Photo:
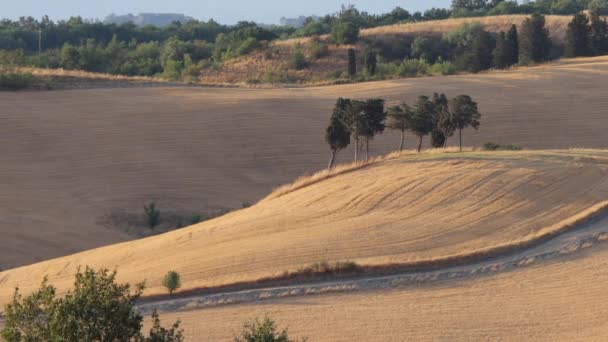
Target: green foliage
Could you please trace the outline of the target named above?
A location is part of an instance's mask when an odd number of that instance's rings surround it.
[[[181,342],[185,341],[183,334],[183,330],[179,328],[181,323],[178,319],[171,327],[172,328],[167,329],[161,326],[160,317],[155,309],[152,314],[152,326],[149,332],[149,337],[145,338],[143,342]]]
[[[310,65],[309,64],[303,52],[302,51],[301,47],[297,46],[296,50],[292,56],[290,58],[289,63],[290,67],[296,70],[301,70],[306,68]]]
[[[348,75],[352,77],[356,75],[357,71],[357,67],[356,54],[355,49],[351,48],[349,49],[348,50]]]
[[[325,57],[329,55],[329,48],[327,44],[323,42],[318,39],[313,39],[310,44],[309,49],[311,58],[315,59],[319,59]]]
[[[152,202],[148,205],[144,205],[144,210],[147,224],[150,229],[153,229],[160,224],[160,212],[161,211],[156,208],[156,203]]]
[[[595,55],[599,55],[608,54],[608,23],[606,19],[599,16],[598,12],[591,12],[590,34],[590,38],[591,52]]]
[[[0,90],[9,90],[14,91],[26,89],[31,88],[34,84],[34,76],[30,73],[25,73],[9,71],[0,71]]]
[[[476,72],[490,68],[492,66],[493,52],[495,45],[494,39],[490,33],[486,31],[481,24],[477,23],[471,24],[467,23],[444,36],[445,41],[453,47],[453,53],[456,65],[461,69]]]
[[[279,331],[277,330],[276,323],[271,319],[267,317],[261,321],[258,319],[244,323],[242,330],[239,336],[235,336],[234,341],[237,342],[297,342],[297,340],[289,339],[288,332],[286,329]],[[306,341],[305,339],[301,341]]]
[[[333,28],[331,36],[335,43],[340,44],[352,44],[356,43],[359,39],[359,27],[351,22],[347,21],[338,22]]]
[[[180,274],[174,271],[169,271],[165,276],[162,283],[169,293],[171,295],[178,289],[181,287],[181,279]]]
[[[330,120],[330,123],[326,130],[325,139],[329,146],[332,152],[328,167],[330,169],[334,166],[336,155],[338,151],[343,149],[347,147],[350,143],[350,133],[349,129],[346,125],[340,118],[340,101],[339,99],[334,112]]]
[[[434,105],[427,96],[420,96],[413,107],[408,124],[410,131],[419,138],[419,143],[417,149],[420,153],[422,145],[422,139],[433,131],[435,127],[435,107]]]
[[[591,0],[588,5],[587,7],[590,12],[593,13],[600,15],[608,15],[608,0]]]
[[[143,283],[137,285],[133,291],[129,284],[116,284],[116,273],[104,269],[96,271],[86,267],[85,272],[77,271],[74,287],[62,298],[56,298],[56,289],[44,279],[39,290],[24,298],[17,288],[11,302],[5,306],[5,325],[0,334],[6,342],[31,341],[64,341],[68,342],[87,341],[151,341],[181,342],[183,338],[178,321],[170,330],[161,329],[157,313],[153,316],[155,320],[150,337],[144,337],[141,333],[143,318],[135,308],[135,304],[142,294],[144,287]]]
[[[458,70],[456,66],[452,63],[448,61],[442,61],[440,60],[428,67],[428,74],[441,76],[442,75],[451,75],[455,74]]]
[[[471,97],[467,95],[460,95],[449,100],[448,106],[451,118],[455,128],[459,130],[459,145],[462,150],[462,130],[468,127],[472,127],[477,130],[479,128],[481,115],[479,112],[477,103],[473,101]]]
[[[500,69],[507,68],[518,63],[519,61],[519,41],[517,27],[518,26],[512,25],[508,32],[500,32],[496,38],[496,47],[493,52],[494,58],[494,66]]]
[[[591,29],[589,25],[589,19],[585,13],[576,13],[572,20],[568,25],[566,36],[566,42],[565,53],[567,57],[587,56],[591,54]]]
[[[398,72],[399,76],[406,77],[413,77],[427,75],[429,70],[429,64],[423,59],[405,59],[399,66]]]
[[[545,25],[545,18],[543,15],[535,14],[524,20],[519,37],[519,59],[521,64],[528,64],[541,62],[548,59],[552,43],[549,37],[549,33]]]
[[[367,74],[371,76],[375,75],[377,67],[377,52],[372,49],[368,49],[365,53],[365,66]]]
[[[516,151],[521,150],[523,149],[519,146],[510,144],[500,144],[492,142],[487,142],[483,144],[482,149],[488,151]]]

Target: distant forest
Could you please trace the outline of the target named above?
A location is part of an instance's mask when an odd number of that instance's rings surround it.
[[[28,66],[71,69],[127,75],[155,76],[176,79],[195,78],[204,68],[221,68],[225,61],[235,57],[246,55],[256,50],[268,48],[270,41],[296,37],[316,37],[330,33],[330,39],[317,47],[316,55],[323,55],[326,43],[355,44],[359,38],[359,30],[379,26],[460,17],[511,14],[574,14],[587,9],[597,15],[608,14],[608,0],[538,0],[519,4],[515,1],[491,0],[454,0],[451,8],[433,8],[423,12],[411,13],[399,6],[388,13],[376,15],[361,11],[352,6],[344,6],[337,13],[320,17],[307,17],[300,28],[283,25],[272,26],[260,25],[253,22],[240,22],[235,25],[223,25],[212,20],[206,21],[190,20],[186,22],[176,21],[163,27],[149,25],[139,26],[131,21],[121,24],[86,21],[78,16],[55,22],[46,17],[39,20],[29,17],[23,17],[16,21],[0,20],[0,66]],[[480,33],[480,28],[467,28],[458,32],[479,32],[479,39],[459,38],[457,32],[439,41],[418,40],[415,45],[407,46],[407,52],[398,58],[424,60],[428,64],[449,62],[455,65],[455,69],[448,65],[439,65],[440,69],[478,71],[492,67],[492,52],[498,43],[502,47],[505,37]],[[383,59],[382,51],[372,48],[365,50],[367,70],[373,72],[376,68],[375,61]],[[483,57],[477,66],[458,67],[458,62],[472,55],[471,49],[481,50]],[[306,57],[294,54],[294,68],[301,69],[307,66]],[[566,47],[553,51],[554,57],[563,55]],[[604,39],[597,34],[594,39]],[[398,51],[404,47],[393,47]],[[596,19],[595,24],[602,25]]]

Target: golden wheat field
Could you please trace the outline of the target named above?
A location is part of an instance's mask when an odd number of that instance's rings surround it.
[[[477,147],[484,142],[512,143],[532,149],[583,147],[607,148],[608,139],[604,129],[606,125],[608,57],[570,60],[535,68],[464,76],[421,78],[327,87],[266,89],[206,88],[113,88],[41,92],[0,93],[0,137],[12,143],[0,144],[0,176],[3,180],[3,190],[0,194],[0,267],[6,269],[130,239],[129,227],[136,225],[142,226],[143,204],[153,201],[166,212],[182,215],[187,221],[192,213],[205,213],[240,207],[243,201],[254,203],[279,185],[289,183],[301,174],[323,169],[330,154],[322,137],[334,102],[340,96],[363,98],[379,96],[387,99],[389,105],[437,91],[453,96],[464,93],[472,95],[478,101],[483,117],[480,131],[465,131],[464,144]],[[387,132],[372,142],[372,153],[376,155],[390,152],[398,146],[398,134]],[[339,156],[341,163],[351,160],[352,152],[346,149]],[[408,137],[408,145],[415,146],[415,137]]]
[[[294,271],[315,262],[352,260],[362,265],[411,264],[436,260],[457,260],[473,254],[525,243],[569,226],[579,218],[607,207],[608,189],[608,153],[604,151],[573,150],[538,152],[482,152],[407,154],[389,156],[364,166],[338,171],[338,175],[322,175],[266,198],[254,206],[204,223],[163,235],[97,249],[0,273],[0,302],[7,301],[16,285],[26,292],[36,286],[44,275],[61,290],[68,288],[78,266],[118,268],[120,280],[135,283],[145,279],[148,286],[147,295],[163,293],[161,280],[164,273],[173,269],[182,275],[183,289],[225,285],[279,275],[286,271]]]
[[[573,259],[472,280],[446,282],[432,286],[371,292],[279,299],[258,303],[162,314],[164,324],[181,319],[187,338],[196,341],[229,341],[240,332],[243,323],[255,317],[271,316],[281,328],[288,328],[290,337],[308,337],[310,341],[549,341],[605,341],[608,331],[605,318],[608,313],[608,299],[606,292],[608,252],[604,249]]]

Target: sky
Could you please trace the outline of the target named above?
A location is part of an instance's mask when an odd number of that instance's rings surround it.
[[[295,17],[301,15],[323,15],[336,12],[343,3],[355,5],[358,9],[367,11],[371,13],[385,13],[398,6],[402,7],[411,12],[427,9],[433,7],[447,7],[451,4],[451,0],[347,0],[340,1],[318,0],[162,0],[0,0],[0,18],[16,19],[21,16],[31,16],[37,18],[47,15],[54,20],[65,19],[71,16],[81,16],[88,19],[102,19],[110,13],[120,14],[148,12],[159,13],[181,13],[202,20],[212,19],[225,24],[233,24],[242,20],[247,20],[270,24],[277,23],[281,17]]]

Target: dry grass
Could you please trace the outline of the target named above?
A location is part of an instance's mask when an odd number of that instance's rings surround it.
[[[143,204],[155,200],[161,209],[189,213],[216,212],[226,208],[240,208],[242,200],[254,203],[282,184],[290,183],[299,175],[324,169],[329,153],[322,135],[336,98],[341,96],[357,98],[384,97],[390,105],[406,100],[411,103],[418,95],[440,91],[451,96],[462,93],[471,94],[479,103],[483,117],[480,131],[465,131],[465,145],[478,146],[487,141],[510,143],[530,148],[608,147],[608,136],[604,133],[608,120],[605,112],[608,102],[604,89],[608,66],[608,57],[575,60],[536,68],[476,75],[379,82],[362,84],[300,89],[156,88],[79,90],[50,92],[0,93],[0,135],[12,144],[0,144],[0,178],[7,180],[0,195],[0,267],[4,269],[53,258],[112,243],[128,240],[128,236],[107,220],[108,215],[126,212],[131,216],[143,214]],[[398,146],[399,136],[392,131],[374,139],[372,150],[374,155],[389,153]],[[404,152],[407,158],[448,158],[427,153],[417,157],[411,152]],[[305,185],[332,175],[322,173],[301,183]],[[342,162],[352,159],[351,149],[339,153]],[[414,147],[416,138],[407,136],[407,145]],[[568,151],[564,153],[585,155],[584,151]]]
[[[111,246],[0,273],[0,301],[6,301],[16,285],[27,291],[38,285],[39,279],[45,274],[62,291],[70,284],[77,265],[118,268],[121,280],[133,283],[146,278],[150,295],[163,293],[161,278],[171,268],[182,274],[183,290],[224,285],[280,276],[284,271],[293,272],[314,262],[350,260],[366,267],[393,265],[417,267],[450,263],[521,247],[560,231],[604,208],[608,192],[608,151],[489,152],[472,151],[460,154],[446,153],[410,155],[379,161],[361,169],[355,169],[261,202],[250,208],[182,230],[151,238]]]
[[[270,316],[283,326],[289,326],[290,336],[306,336],[312,341],[547,341],[605,341],[608,331],[604,318],[608,313],[605,291],[608,275],[605,266],[608,261],[608,251],[601,249],[583,258],[522,269],[518,271],[497,274],[489,277],[440,284],[432,287],[415,287],[388,291],[355,293],[279,299],[258,303],[212,308],[204,310],[162,314],[163,320],[170,321],[181,318],[187,337],[194,339],[199,335],[215,341],[229,340],[245,321],[254,317]]]
[[[269,74],[275,74],[275,83],[291,83],[295,81],[310,85],[326,85],[335,82],[335,76],[347,70],[347,62],[346,55],[349,45],[335,46],[330,46],[329,55],[312,62],[309,68],[297,71],[289,69],[288,64],[289,57],[295,52],[295,48],[298,43],[306,50],[311,42],[311,38],[299,38],[273,42],[269,50],[256,52],[227,62],[221,70],[204,70],[200,81],[207,83],[236,84],[245,85],[252,80],[263,81],[267,79]],[[437,36],[453,30],[465,23],[479,22],[483,24],[488,31],[492,32],[507,31],[513,23],[519,26],[527,16],[523,15],[506,15],[489,17],[452,19],[385,26],[362,30],[361,35],[364,39],[389,40],[394,44],[404,44],[409,42],[408,38],[421,35],[426,36]],[[547,16],[546,20],[548,29],[553,40],[561,44],[564,40],[568,22],[571,21],[571,16]],[[292,81],[283,81],[276,75],[280,75]],[[361,52],[364,46],[360,43],[356,48]],[[329,36],[322,36],[321,39],[327,40]]]
[[[453,30],[466,23],[479,23],[483,25],[487,31],[492,32],[506,31],[514,24],[520,27],[523,22],[530,15],[505,15],[501,16],[470,18],[459,18],[424,22],[409,24],[403,24],[384,26],[364,30],[360,33],[362,37],[377,37],[389,35],[440,35]],[[564,42],[568,23],[572,20],[572,16],[566,16],[548,15],[546,18],[546,23],[552,39],[560,44]]]

